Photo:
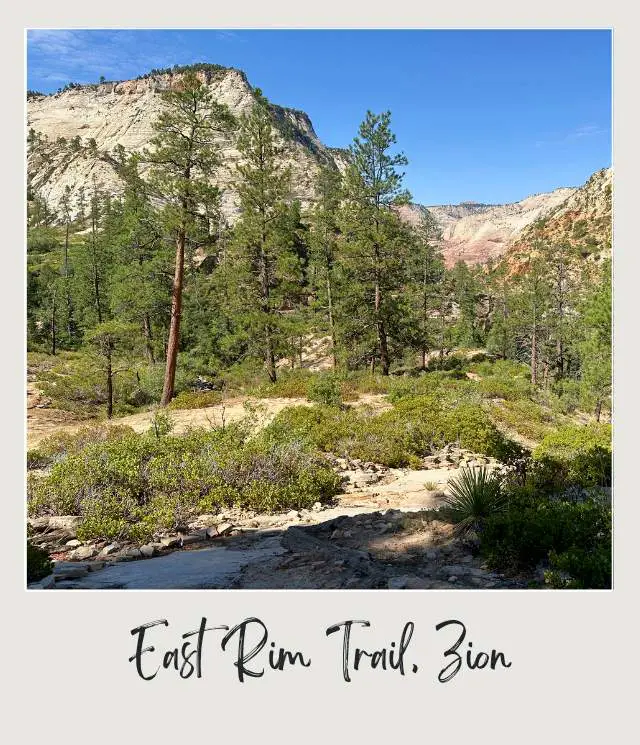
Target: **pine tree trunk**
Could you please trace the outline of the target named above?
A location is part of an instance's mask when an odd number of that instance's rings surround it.
[[[427,312],[428,305],[427,288],[428,271],[427,260],[425,256],[423,271],[423,295],[422,310],[423,332],[426,336],[427,320],[428,315]],[[423,347],[421,353],[421,367],[422,371],[426,371],[426,358],[427,352],[425,340],[423,338]]]
[[[330,275],[328,270],[326,283],[327,289],[328,311],[328,316],[332,346],[332,360],[334,371],[337,367],[336,340],[335,324],[333,314],[333,309],[332,288]]]
[[[596,405],[595,412],[596,422],[600,422],[602,407],[602,402],[599,398]]]
[[[384,323],[380,316],[381,298],[381,293],[379,283],[376,279],[375,288],[375,301],[376,323],[379,344],[380,358],[383,376],[389,376],[390,362],[387,341],[387,335]]]
[[[175,271],[174,275],[169,336],[167,346],[165,377],[160,406],[166,406],[172,399],[174,392],[175,376],[179,343],[179,335],[181,315],[183,281],[184,273],[184,264],[186,237],[186,229],[183,223],[176,242]]]
[[[275,383],[277,379],[275,360],[275,355],[273,349],[273,341],[272,339],[270,326],[268,323],[265,327],[265,350],[266,354],[265,359],[268,377],[271,383]]]
[[[102,311],[100,299],[99,274],[97,265],[96,242],[95,240],[96,226],[95,216],[92,216],[92,253],[94,296],[98,322],[102,324]]]
[[[531,344],[531,381],[532,385],[537,385],[537,330],[535,324],[532,331]]]
[[[262,310],[266,319],[264,331],[265,349],[265,361],[268,375],[270,382],[275,383],[277,379],[274,348],[270,322],[269,320],[271,312],[269,301],[270,296],[268,259],[265,250],[267,237],[263,214],[263,221],[262,240],[259,257],[260,265],[261,301]]]
[[[107,387],[107,418],[111,420],[113,413],[113,379],[112,366],[111,351],[109,348],[107,356],[107,381],[106,379]]]
[[[145,340],[145,351],[149,364],[151,365],[155,364],[155,358],[153,350],[151,324],[149,316],[146,312],[143,318],[143,328]]]
[[[565,363],[564,358],[564,346],[561,338],[557,343],[557,362],[558,376],[561,380],[564,376]]]
[[[56,335],[57,331],[56,324],[56,294],[55,289],[52,300],[51,321],[51,354],[55,356],[57,351],[56,342]]]
[[[65,289],[67,310],[67,331],[68,341],[70,345],[72,345],[74,332],[73,325],[73,306],[69,286],[68,250],[69,244],[69,239],[70,225],[67,220],[66,227],[64,253],[64,260],[63,264],[64,270]]]

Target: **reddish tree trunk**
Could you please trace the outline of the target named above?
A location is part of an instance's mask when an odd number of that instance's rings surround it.
[[[178,236],[176,243],[175,271],[173,285],[170,327],[167,348],[166,367],[163,391],[161,401],[161,406],[166,406],[172,399],[174,392],[176,366],[179,343],[184,267],[186,233],[184,226]]]

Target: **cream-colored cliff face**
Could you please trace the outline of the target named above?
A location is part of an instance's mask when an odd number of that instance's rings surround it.
[[[121,145],[127,152],[139,152],[148,145],[153,135],[152,125],[162,110],[161,92],[175,85],[182,75],[164,74],[143,79],[81,87],[58,94],[33,98],[27,103],[28,128],[48,138],[46,148],[30,148],[27,167],[30,181],[55,210],[67,185],[71,188],[74,201],[81,186],[88,192],[94,179],[101,188],[115,196],[123,188],[111,161],[115,147]],[[313,197],[313,181],[320,164],[332,162],[344,169],[344,160],[339,151],[328,150],[319,140],[307,115],[303,112],[274,106],[273,110],[275,130],[283,148],[283,163],[291,167],[291,198],[300,200],[305,207]],[[232,114],[240,116],[249,112],[254,104],[252,88],[241,71],[224,68],[216,72],[198,73],[217,101],[228,106]],[[232,135],[219,140],[223,165],[212,180],[223,188],[223,213],[233,223],[237,210],[236,194],[233,189],[234,167],[239,155]],[[69,145],[75,136],[80,138],[81,148],[75,150]],[[95,148],[90,147],[95,139]]]
[[[456,205],[428,206],[429,211],[434,215],[442,230],[443,236],[442,249],[447,265],[451,266],[461,260],[471,264],[484,263],[491,259],[496,259],[503,255],[522,230],[542,216],[565,202],[576,190],[572,188],[561,188],[549,193],[534,195],[514,204],[490,205],[471,203]],[[403,215],[409,222],[414,223],[419,219],[419,207],[409,206],[401,209]]]

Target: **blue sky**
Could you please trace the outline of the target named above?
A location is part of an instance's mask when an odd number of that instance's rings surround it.
[[[491,203],[515,202],[528,195],[583,183],[596,170],[611,165],[611,36],[609,31],[435,31],[161,30],[36,30],[28,32],[28,88],[52,93],[67,82],[96,82],[101,74],[108,79],[126,79],[160,67],[204,61],[240,68],[274,103],[307,111],[319,136],[328,146],[341,147],[350,144],[367,109],[377,112],[390,109],[399,148],[409,157],[405,182],[415,201],[427,204],[456,203],[467,200]]]

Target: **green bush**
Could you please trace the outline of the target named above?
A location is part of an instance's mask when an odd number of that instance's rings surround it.
[[[470,370],[483,378],[477,384],[477,390],[485,398],[499,398],[507,400],[530,399],[533,393],[533,388],[530,381],[530,372],[526,366],[510,360],[499,360],[494,362],[486,362],[471,365]]]
[[[301,442],[314,449],[380,463],[393,467],[419,464],[418,454],[424,455],[428,450],[428,442],[424,442],[411,421],[400,422],[375,413],[367,408],[342,410],[338,408],[320,405],[315,407],[293,407],[281,411],[264,431],[263,437],[276,442],[288,441]]]
[[[548,404],[554,412],[562,414],[571,414],[583,404],[583,395],[582,386],[579,381],[571,380],[562,380],[554,384],[548,397]]]
[[[33,545],[28,539],[26,548],[27,578],[27,582],[29,583],[38,581],[49,575],[52,572],[53,566],[46,551]]]
[[[267,382],[249,390],[251,394],[259,397],[300,398],[307,398],[308,385],[313,374],[307,369],[296,369],[294,370],[284,371],[280,372],[278,378],[275,383]]]
[[[570,570],[577,579],[594,581],[600,569],[593,567],[590,571],[584,556],[597,551],[601,557],[603,552],[610,551],[611,531],[611,511],[609,507],[595,501],[576,503],[543,500],[529,505],[511,504],[506,511],[493,515],[485,522],[481,535],[481,549],[491,565],[500,569],[514,571],[530,570],[540,562],[552,561],[552,566]],[[580,569],[580,560],[585,566]]]
[[[467,366],[468,362],[467,358],[460,355],[453,354],[442,357],[444,358],[435,357],[430,360],[427,366],[429,371],[447,371],[460,370]]]
[[[153,431],[89,445],[54,464],[49,474],[42,476],[31,475],[28,484],[28,505],[30,514],[74,514],[83,517],[77,533],[79,538],[130,538],[145,540],[161,530],[171,530],[197,514],[231,506],[237,506],[262,511],[309,507],[317,501],[327,502],[339,489],[339,479],[326,461],[299,444],[288,442],[277,444],[262,439],[248,440],[248,429],[240,423],[229,426],[223,430],[194,430],[181,437],[156,436]]]
[[[339,381],[331,374],[315,375],[309,382],[307,388],[307,396],[309,400],[315,402],[329,406],[339,406],[342,402],[342,389]]]
[[[558,485],[573,484],[585,487],[596,486],[609,486],[611,482],[612,457],[611,424],[600,423],[585,426],[571,425],[563,427],[547,435],[533,452],[533,459],[548,471],[548,479]]]
[[[89,444],[117,440],[135,433],[131,427],[124,425],[91,424],[82,427],[74,432],[67,432],[61,431],[50,436],[41,441],[37,448],[27,452],[27,469],[44,468],[72,453],[77,453]]]
[[[389,377],[376,374],[371,374],[368,372],[354,372],[347,376],[344,382],[347,389],[351,389],[358,394],[366,394],[379,395],[388,393],[393,379]],[[343,398],[344,396],[344,387],[343,389]]]
[[[496,405],[491,408],[491,415],[493,419],[514,430],[519,434],[529,439],[539,442],[552,431],[556,422],[553,414],[533,401],[525,399],[507,400],[501,405]]]
[[[182,391],[174,397],[167,407],[169,409],[192,409],[203,408],[220,404],[224,399],[223,394],[219,391]]]
[[[467,402],[457,403],[455,398],[449,400],[443,396],[419,396],[400,400],[393,409],[379,413],[367,408],[343,410],[330,406],[302,407],[291,407],[280,412],[266,429],[263,436],[275,441],[300,441],[315,449],[375,462],[391,467],[418,466],[424,456],[450,442],[460,442],[461,446],[478,452],[501,457],[508,449],[508,444],[481,407]]]
[[[545,573],[545,583],[554,588],[563,589],[610,589],[612,578],[612,564],[611,541],[609,536],[599,545],[591,549],[587,549],[574,547],[561,553],[550,552],[550,563],[551,569]]]
[[[393,379],[389,388],[389,401],[395,403],[403,399],[419,396],[439,394],[443,392],[450,394],[463,395],[467,393],[473,393],[472,383],[466,376],[458,371],[431,371],[414,378],[403,378]]]

